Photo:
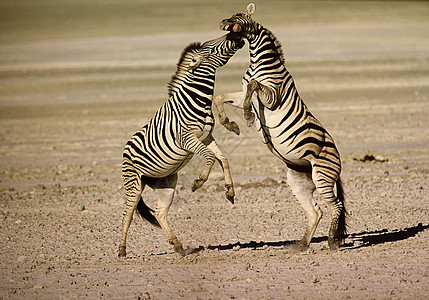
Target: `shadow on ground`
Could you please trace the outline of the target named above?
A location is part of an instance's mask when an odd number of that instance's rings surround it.
[[[372,231],[367,231],[349,234],[347,238],[348,242],[341,246],[342,249],[357,249],[385,243],[401,241],[415,236],[419,233],[429,228],[429,224],[425,225],[419,223],[418,225],[408,228],[388,230],[389,229],[384,229]],[[267,242],[259,241],[261,242],[251,241],[247,243],[236,242],[238,243],[232,243],[225,245],[218,245],[200,246],[196,248],[187,249],[187,254],[196,253],[206,250],[218,250],[220,251],[237,249],[246,249],[261,250],[270,247],[287,247],[294,244],[299,241],[285,241]],[[313,238],[312,243],[318,243],[327,241],[327,236]],[[159,255],[168,254],[165,251],[164,253],[152,254],[150,255]]]
[[[386,229],[379,230],[375,231],[355,233],[349,234],[348,239],[351,239],[351,242],[344,244],[342,247],[350,249],[357,249],[390,242],[395,242],[407,239],[415,236],[419,233],[429,228],[429,224],[424,225],[420,222],[417,226],[401,229],[395,229],[390,231]]]
[[[347,239],[351,241],[341,246],[341,248],[350,249],[356,249],[390,242],[394,242],[407,239],[413,237],[419,233],[429,228],[429,224],[424,225],[420,222],[417,226],[401,229],[396,229],[389,231],[388,229],[384,229],[373,231],[368,231],[357,233],[352,233],[348,235]],[[246,249],[250,248],[256,250],[259,248],[272,247],[286,247],[298,242],[296,241],[259,242],[251,241],[248,243],[242,243],[238,242],[233,244],[212,246],[205,247],[201,246],[197,249],[201,251],[206,249],[211,250],[230,250],[236,248],[242,248]],[[328,237],[326,235],[321,237],[316,237],[312,239],[312,243],[318,243],[327,241]]]

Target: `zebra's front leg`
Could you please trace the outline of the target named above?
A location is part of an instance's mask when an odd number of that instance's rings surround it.
[[[256,80],[250,80],[247,86],[247,90],[245,99],[243,105],[244,113],[244,117],[247,122],[247,126],[249,127],[253,125],[255,119],[255,115],[252,111],[252,96],[255,91],[258,97],[258,100],[262,102],[263,105],[269,109],[274,109],[274,108],[280,100],[280,96],[276,89],[262,84]]]
[[[243,104],[244,116],[244,117],[247,122],[247,126],[250,127],[253,125],[255,119],[255,115],[252,111],[252,97],[253,93],[259,89],[259,82],[255,80],[251,80],[248,84],[247,86],[247,90],[245,99]]]
[[[195,134],[190,131],[183,133],[182,141],[182,147],[190,152],[198,154],[202,156],[206,159],[206,164],[204,168],[200,174],[197,179],[195,179],[192,185],[192,190],[193,192],[200,188],[206,182],[208,178],[215,161],[215,156],[213,152],[207,148],[205,144],[201,142]]]
[[[192,191],[194,192],[198,189],[202,187],[203,185],[208,179],[210,173],[215,161],[215,156],[211,151],[207,149],[209,151],[204,151],[204,154],[200,154],[206,159],[206,164],[203,170],[198,177],[198,178],[193,181],[192,187]]]
[[[228,160],[224,153],[221,150],[219,146],[212,136],[213,135],[209,135],[209,136],[205,142],[209,143],[208,144],[207,147],[213,152],[220,165],[221,166],[224,173],[225,185],[226,190],[225,195],[228,201],[229,201],[233,204],[234,204],[234,200],[235,194],[233,186],[233,182],[232,177],[230,173],[230,169]]]
[[[224,102],[232,106],[239,108],[243,108],[244,92],[237,92],[235,93],[223,93],[216,96],[213,101],[217,110],[220,124],[224,126],[227,130],[231,131],[238,135],[240,134],[240,130],[238,126],[235,121],[230,121],[225,112],[224,107]]]

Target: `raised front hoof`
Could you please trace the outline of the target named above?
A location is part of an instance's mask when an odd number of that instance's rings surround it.
[[[250,127],[254,124],[255,118],[255,116],[253,112],[246,112],[245,111],[244,116],[247,122],[247,126]]]
[[[226,185],[227,192],[226,190],[225,195],[228,201],[232,203],[230,204],[234,204],[234,200],[235,194],[234,190],[232,186]]]
[[[227,193],[225,194],[228,201],[232,204],[234,204],[234,197],[236,196],[232,195],[232,196]]]
[[[206,180],[199,178],[197,179],[195,179],[193,183],[191,188],[192,190],[192,192],[194,192],[198,189],[203,186],[203,185]]]
[[[237,124],[235,123],[237,122],[232,121],[230,122],[225,126],[228,130],[233,132],[237,135],[240,135],[240,130]]]
[[[120,248],[118,253],[118,257],[121,258],[125,258],[126,256],[126,249],[124,248]]]
[[[288,249],[289,253],[294,254],[295,254],[307,251],[309,247],[310,246],[306,244],[301,242],[298,242],[288,247]]]

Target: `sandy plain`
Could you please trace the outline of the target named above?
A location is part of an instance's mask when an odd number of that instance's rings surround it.
[[[239,111],[227,110],[242,128],[240,138],[216,126],[215,135],[230,159],[237,194],[236,204],[232,205],[223,197],[223,180],[218,165],[203,188],[192,194],[189,186],[204,162],[196,156],[180,174],[175,200],[169,214],[169,222],[184,245],[202,248],[199,252],[182,258],[172,251],[163,233],[136,217],[130,229],[126,260],[117,257],[125,198],[121,184],[120,164],[123,146],[127,139],[150,118],[166,97],[166,87],[181,51],[190,42],[207,40],[223,34],[217,28],[219,21],[244,8],[247,3],[237,1],[218,4],[186,1],[174,11],[175,0],[160,5],[127,0],[120,5],[113,1],[61,2],[21,1],[2,4],[0,62],[0,299],[7,299],[380,299],[429,299],[429,18],[429,4],[425,2],[389,2],[269,1],[258,4],[255,18],[273,31],[282,43],[288,67],[306,103],[333,136],[341,153],[349,221],[349,236],[338,252],[330,252],[327,245],[329,213],[325,205],[320,203],[325,213],[309,251],[291,256],[285,248],[301,238],[306,222],[304,214],[285,184],[286,168],[263,147],[253,128],[247,128]],[[245,47],[217,75],[216,92],[237,91],[248,60]],[[144,198],[151,205],[156,195],[147,188]],[[380,157],[383,161],[362,161],[366,154]]]

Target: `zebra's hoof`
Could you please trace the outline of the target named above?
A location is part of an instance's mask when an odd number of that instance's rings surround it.
[[[118,253],[118,257],[121,258],[127,257],[126,256],[126,250],[121,248]]]
[[[329,243],[329,247],[331,252],[335,252],[339,250],[339,242],[335,242],[330,244]]]
[[[228,201],[232,203],[233,204],[234,204],[234,200],[235,194],[232,184],[225,184],[225,186],[226,190],[225,195]]]
[[[181,244],[177,245],[174,245],[173,250],[174,248],[174,251],[182,256],[182,257],[186,255],[186,250],[184,250]]]
[[[193,183],[191,188],[194,193],[197,189],[198,189],[202,187],[203,185],[207,180],[207,178],[202,177],[198,177],[200,178],[195,179]]]
[[[250,127],[254,124],[255,118],[255,116],[253,112],[245,112],[244,116],[247,122],[247,126]]]
[[[303,243],[299,242],[288,247],[289,252],[292,254],[294,254],[306,251],[308,250],[309,246]]]
[[[236,135],[240,135],[240,130],[237,124],[235,123],[237,122],[231,121],[228,125],[227,129],[230,131],[234,132]]]
[[[177,251],[177,250],[175,251],[183,257],[188,255],[191,254],[199,252],[205,249],[201,246],[197,248],[191,248],[189,247],[185,249],[181,248],[183,249]]]
[[[232,204],[234,204],[234,196],[228,195],[226,192],[226,197],[228,201]]]

